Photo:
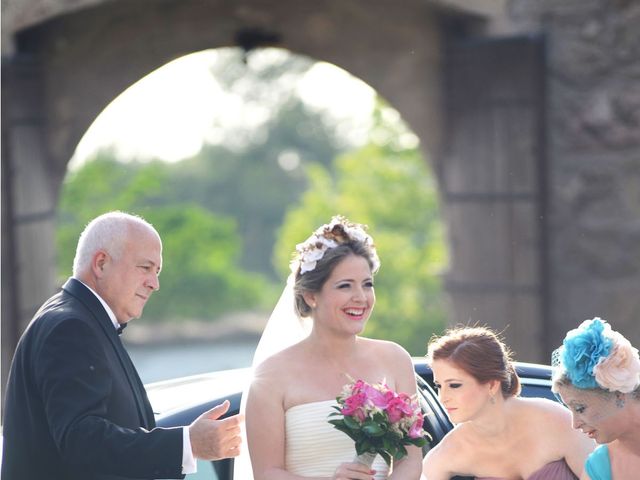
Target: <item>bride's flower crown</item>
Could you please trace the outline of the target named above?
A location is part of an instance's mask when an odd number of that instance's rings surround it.
[[[629,393],[637,389],[640,385],[640,361],[638,350],[632,346],[628,340],[618,332],[612,330],[608,323],[597,317],[591,320],[586,320],[577,328],[568,332],[561,347],[553,352],[552,363],[558,368],[558,373],[565,374],[574,386],[581,389],[600,388],[613,392]]]
[[[290,265],[291,271],[295,273],[299,266],[300,270],[300,274],[314,270],[318,261],[322,259],[327,250],[338,247],[339,245],[353,241],[358,241],[368,246],[371,252],[371,260],[373,264],[372,270],[375,272],[380,266],[380,262],[376,252],[372,237],[366,233],[366,226],[361,224],[352,223],[342,216],[333,216],[331,222],[320,227],[306,240],[296,246],[296,251],[293,259]]]

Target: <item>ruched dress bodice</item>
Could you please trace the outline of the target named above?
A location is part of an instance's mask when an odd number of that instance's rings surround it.
[[[545,465],[530,475],[526,480],[576,480],[577,478],[573,473],[564,460],[556,460],[558,461],[551,462]],[[476,480],[502,480],[502,479],[495,477],[476,477]]]
[[[592,480],[611,480],[612,477],[611,472],[611,466],[608,447],[606,444],[598,446],[589,456],[586,461],[585,466],[586,471]]]
[[[331,477],[341,463],[352,462],[356,454],[353,440],[328,423],[329,414],[333,412],[332,405],[336,404],[335,400],[328,400],[303,404],[289,408],[285,413],[286,443],[286,470],[292,473],[303,476],[310,476]],[[372,467],[377,471],[375,479],[386,479],[388,475],[388,467],[382,458],[378,454]]]

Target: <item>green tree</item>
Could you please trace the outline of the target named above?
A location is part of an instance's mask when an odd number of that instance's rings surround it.
[[[274,244],[276,231],[282,223],[284,213],[289,205],[296,204],[307,187],[305,165],[318,164],[331,168],[333,158],[342,151],[334,132],[321,114],[311,111],[296,97],[292,97],[288,103],[284,103],[264,127],[266,134],[265,138],[258,136],[238,150],[219,145],[207,145],[194,157],[183,161],[175,168],[171,169],[171,182],[165,186],[164,198],[168,202],[193,202],[215,213],[236,218],[239,232],[244,241],[240,263],[245,269],[264,273],[275,279],[276,275],[271,262],[271,253]]]
[[[146,307],[145,316],[151,318],[174,320],[185,319],[214,319],[226,312],[242,310],[270,308],[275,293],[263,275],[243,271],[238,265],[242,241],[236,230],[235,220],[218,216],[196,205],[178,205],[172,206],[142,208],[140,213],[157,228],[163,238],[163,267],[160,278],[161,290]]]
[[[70,275],[77,239],[84,226],[94,217],[109,210],[120,210],[142,215],[156,227],[163,240],[164,265],[160,280],[162,288],[145,309],[145,318],[175,320],[186,318],[212,319],[225,312],[236,310],[264,309],[271,305],[275,293],[264,275],[246,272],[239,266],[242,244],[235,221],[230,217],[217,215],[191,202],[175,202],[172,197],[165,194],[173,172],[180,167],[162,162],[142,163],[138,162],[122,163],[115,160],[108,151],[103,151],[79,169],[70,173],[65,181],[59,207],[57,235],[58,269],[60,278]]]
[[[289,210],[279,235],[273,260],[284,276],[294,246],[305,239],[311,231],[335,214],[343,214],[353,221],[368,224],[383,264],[376,278],[377,305],[364,334],[374,337],[395,340],[416,355],[425,354],[427,340],[432,333],[441,331],[445,323],[446,315],[439,275],[446,266],[447,257],[439,213],[435,181],[419,151],[415,146],[407,148],[392,141],[404,134],[397,125],[379,118],[377,124],[379,144],[373,140],[363,148],[336,158],[333,173],[319,164],[308,169],[310,188],[303,196],[301,204]]]

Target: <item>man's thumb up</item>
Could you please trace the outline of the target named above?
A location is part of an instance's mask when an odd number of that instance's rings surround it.
[[[225,400],[223,403],[216,406],[201,415],[200,418],[205,418],[211,420],[216,420],[221,417],[229,410],[230,404],[229,400]]]
[[[190,441],[193,455],[197,458],[212,460],[233,457],[238,455],[241,442],[241,423],[243,419],[243,415],[234,415],[222,420],[218,420],[229,411],[230,405],[229,399],[203,413],[190,425],[189,430]]]

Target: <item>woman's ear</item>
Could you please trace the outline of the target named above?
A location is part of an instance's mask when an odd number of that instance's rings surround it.
[[[313,310],[315,308],[317,303],[316,301],[316,297],[315,293],[307,291],[303,293],[303,297],[308,306],[309,305]]]
[[[489,381],[490,394],[493,396],[497,395],[500,392],[501,388],[501,382],[498,380],[494,379]]]

